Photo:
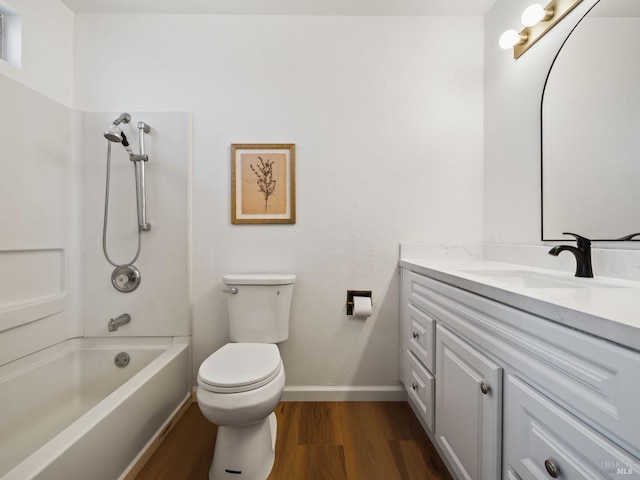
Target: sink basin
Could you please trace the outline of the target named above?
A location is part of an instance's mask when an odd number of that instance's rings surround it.
[[[531,270],[493,269],[470,269],[468,270],[458,270],[462,273],[482,277],[487,281],[506,283],[510,285],[529,288],[624,288],[628,286],[621,285],[614,282],[604,281],[592,278],[584,278],[552,274]]]

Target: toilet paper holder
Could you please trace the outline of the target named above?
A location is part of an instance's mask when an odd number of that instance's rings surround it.
[[[367,297],[372,298],[372,291],[354,290],[348,290],[347,292],[346,315],[353,315],[354,303],[354,297],[358,296],[363,297]]]

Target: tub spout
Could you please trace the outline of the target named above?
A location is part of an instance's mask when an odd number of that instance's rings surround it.
[[[114,319],[111,319],[108,323],[108,331],[111,332],[117,331],[119,327],[130,322],[131,318],[129,314],[126,313],[119,316]]]

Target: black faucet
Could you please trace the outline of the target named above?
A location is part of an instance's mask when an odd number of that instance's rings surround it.
[[[621,241],[638,241],[633,238],[640,235],[640,233],[635,233],[628,235],[618,239],[616,240]]]
[[[548,252],[550,255],[557,256],[561,252],[565,250],[570,251],[576,257],[576,270],[575,277],[581,277],[592,278],[593,276],[591,257],[591,241],[585,237],[573,233],[563,232],[564,235],[571,235],[577,238],[577,247],[562,245],[555,246]]]

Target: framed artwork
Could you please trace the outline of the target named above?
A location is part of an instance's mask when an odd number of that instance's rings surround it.
[[[294,224],[296,220],[295,197],[295,144],[231,144],[232,198],[232,210],[231,215],[233,224]]]

